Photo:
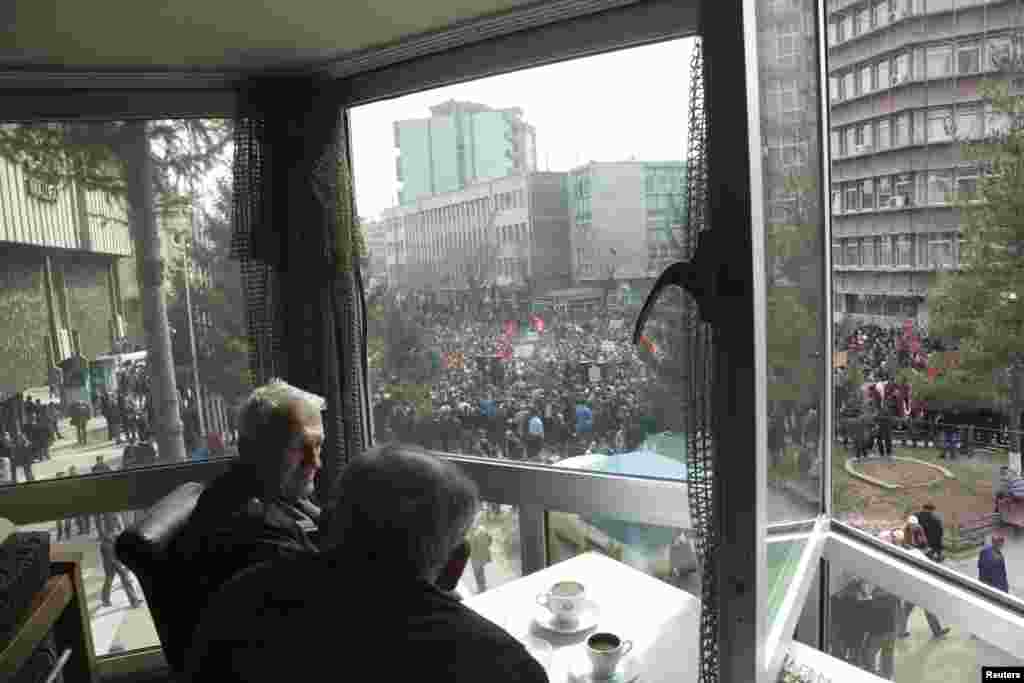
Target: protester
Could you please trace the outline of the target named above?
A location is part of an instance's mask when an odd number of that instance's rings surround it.
[[[992,534],[990,541],[980,552],[978,562],[979,581],[1004,592],[1009,592],[1008,574],[1004,555],[1002,551],[1005,541],[1005,535],[998,531]]]

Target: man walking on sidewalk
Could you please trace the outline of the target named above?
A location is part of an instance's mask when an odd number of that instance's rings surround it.
[[[486,582],[485,567],[492,559],[491,550],[492,538],[485,528],[481,526],[474,534],[471,540],[471,549],[470,560],[477,583],[479,593],[487,589]]]

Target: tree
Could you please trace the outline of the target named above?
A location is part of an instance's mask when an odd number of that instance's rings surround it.
[[[1024,261],[1021,250],[1024,240],[1024,98],[1011,94],[1006,81],[989,80],[979,85],[979,91],[992,106],[985,136],[974,140],[961,140],[961,155],[977,163],[982,173],[978,180],[976,193],[965,193],[955,201],[960,210],[963,242],[960,270],[940,273],[935,287],[929,292],[930,332],[959,339],[960,367],[945,382],[954,393],[976,392],[990,385],[1000,397],[1008,400],[1010,424],[1017,428],[1024,405],[1024,355],[1020,341],[1024,332]]]
[[[229,255],[232,234],[231,215],[232,187],[226,182],[220,181],[212,212],[202,211],[206,239],[191,246],[192,271],[207,274],[210,285],[192,285],[191,297],[196,330],[199,377],[204,387],[224,397],[229,404],[234,404],[246,394],[251,386],[248,352],[249,346],[245,316],[246,306],[239,263]],[[191,364],[185,289],[186,266],[182,261],[174,271],[174,295],[168,307],[168,315],[171,326],[176,332],[173,336],[174,358],[178,366]]]
[[[155,211],[178,199],[182,182],[193,181],[222,161],[222,154],[230,138],[230,123],[190,119],[186,120],[86,123],[72,122],[7,125],[0,127],[0,154],[25,167],[26,172],[52,186],[65,186],[74,183],[85,189],[98,189],[114,198],[126,200],[137,261],[155,416],[155,429],[161,459],[172,462],[186,459],[166,306],[162,285],[165,273],[161,252],[161,239]]]

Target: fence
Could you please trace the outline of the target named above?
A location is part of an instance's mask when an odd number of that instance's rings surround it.
[[[996,429],[967,424],[961,425],[936,424],[928,420],[905,418],[895,418],[893,422],[893,444],[908,447],[941,448],[945,446],[948,431],[955,430],[953,438],[954,447],[961,453],[969,455],[988,454],[995,456],[1019,451],[1020,440],[1024,432],[1005,429]],[[837,438],[845,440],[848,429],[853,420],[842,417],[837,423]]]

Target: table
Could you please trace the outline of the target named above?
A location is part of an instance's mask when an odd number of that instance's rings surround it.
[[[586,638],[596,630],[609,630],[634,643],[632,653],[641,663],[640,682],[645,683],[696,681],[699,669],[699,626],[700,602],[694,596],[597,552],[588,552],[467,599],[463,603],[518,637],[528,632],[541,637],[553,646],[554,652],[547,670],[551,683],[563,683],[569,679],[570,662],[581,656]],[[572,637],[551,633],[532,623],[534,615],[543,608],[536,605],[536,595],[548,590],[554,582],[573,579],[584,584],[588,597],[599,605],[601,611],[595,628]]]

